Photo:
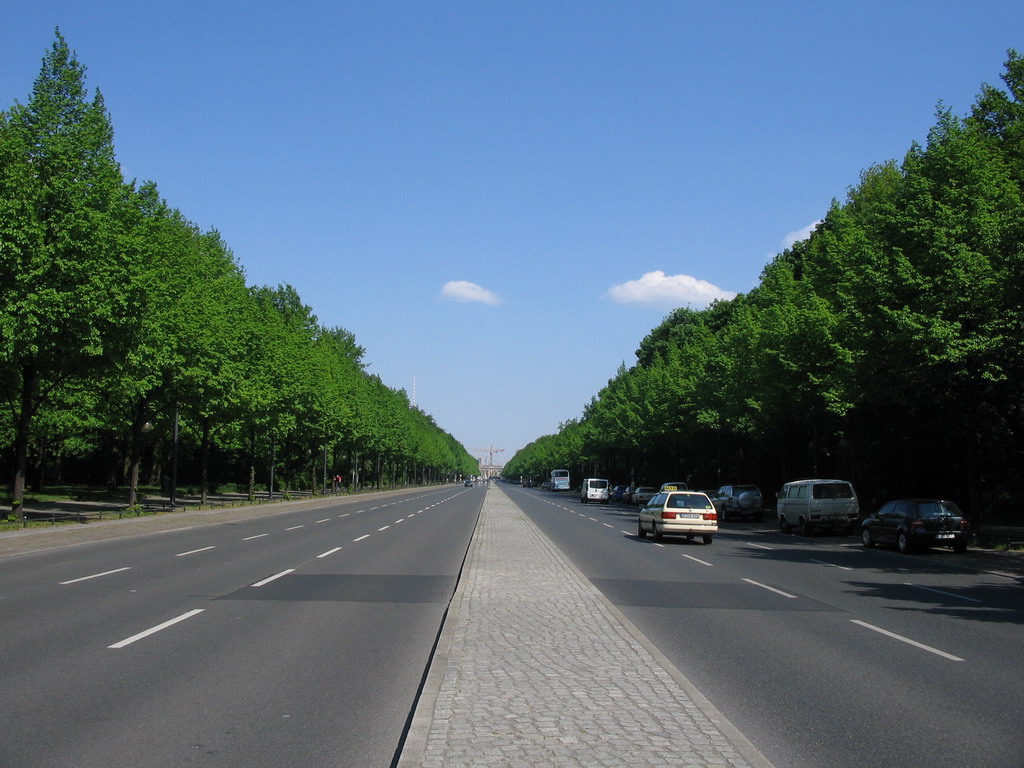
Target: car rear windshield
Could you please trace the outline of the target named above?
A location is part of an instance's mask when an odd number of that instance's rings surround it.
[[[821,483],[812,486],[812,497],[816,499],[842,499],[853,498],[854,495],[852,487],[849,483]]]
[[[931,517],[945,517],[949,516],[962,517],[962,513],[958,506],[953,502],[926,502],[918,504],[917,513],[918,517],[924,518]]]
[[[589,488],[599,489],[603,489],[608,487],[608,482],[605,480],[589,480]]]
[[[711,503],[705,495],[692,494],[672,495],[669,499],[666,506],[670,508],[707,509],[712,507]]]

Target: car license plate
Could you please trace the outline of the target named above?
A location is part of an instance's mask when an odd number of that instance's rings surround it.
[[[689,512],[687,513],[677,513],[677,519],[698,519],[702,516],[698,513]]]
[[[951,533],[939,533],[938,535],[937,533],[937,538],[942,539],[948,539],[955,538],[955,534]]]

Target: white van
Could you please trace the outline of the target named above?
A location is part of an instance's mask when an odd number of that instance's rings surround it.
[[[856,533],[859,517],[859,503],[852,484],[847,481],[832,479],[807,479],[785,483],[778,497],[777,511],[780,530],[786,534],[795,529],[802,535],[809,535],[814,529],[829,528],[852,534]]]
[[[609,498],[609,481],[606,479],[592,478],[586,478],[582,480],[581,489],[581,502],[585,504],[591,501],[607,502]]]

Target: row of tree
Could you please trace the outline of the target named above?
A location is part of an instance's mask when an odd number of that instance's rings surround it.
[[[293,486],[314,487],[339,473],[351,484],[435,481],[477,471],[475,459],[427,414],[410,405],[405,391],[392,389],[365,370],[362,349],[348,330],[324,327],[291,287],[247,287],[244,272],[216,231],[202,232],[162,199],[153,183],[126,183],[115,158],[112,127],[100,93],[88,98],[83,69],[58,31],[29,99],[0,114],[0,389],[8,407],[0,418],[0,445],[7,448],[2,465],[12,476],[12,513],[21,514],[27,479],[43,484],[47,472],[76,480],[128,485],[133,506],[141,476],[150,483],[173,476],[180,461],[182,479],[206,491],[214,482],[272,486],[275,478]]]
[[[810,237],[778,255],[763,271],[756,289],[701,311],[676,309],[640,343],[635,367],[622,367],[577,418],[518,452],[505,467],[506,476],[542,477],[553,467],[574,467],[582,473],[654,484],[664,479],[688,479],[695,488],[754,479],[770,490],[797,476],[836,475],[854,480],[866,505],[897,495],[939,495],[957,499],[977,517],[984,512],[1019,512],[1024,498],[1024,95],[1024,60],[1011,50],[1003,77],[1007,90],[985,85],[968,116],[958,118],[941,106],[925,146],[913,144],[901,164],[888,162],[866,170],[843,203],[835,201]]]

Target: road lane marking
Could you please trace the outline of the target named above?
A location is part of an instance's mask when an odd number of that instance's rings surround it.
[[[353,540],[353,542],[358,542],[366,539],[370,537],[370,534],[366,534]]]
[[[796,599],[797,595],[793,595],[772,587],[744,577],[743,581],[778,594],[787,598]]]
[[[289,531],[290,531],[299,529],[305,527],[304,525],[298,525],[290,527],[289,527],[284,530]]]
[[[112,570],[77,578],[62,582],[60,582],[60,585],[66,585],[110,575],[131,569],[131,567],[124,567]]]
[[[345,513],[340,515],[339,514],[339,519],[349,516],[352,513]]]
[[[811,559],[810,562],[827,566],[831,567],[835,567],[840,569],[849,571],[853,570],[852,568],[814,559]]]
[[[713,567],[713,564],[700,559],[694,556],[685,554],[683,556],[696,562],[706,566]]]
[[[937,655],[952,661],[964,661],[964,659],[897,634],[859,620],[850,620],[854,623],[877,632],[884,635]]]
[[[391,525],[386,525],[382,527],[377,529],[379,533],[380,532],[386,530],[391,527],[389,526]]]
[[[602,524],[606,527],[613,528],[612,524],[604,523]]]
[[[261,587],[288,574],[293,573],[295,569],[287,569],[253,584],[250,586],[257,588]]]
[[[178,557],[182,557],[194,554],[205,551],[211,550],[217,548],[214,546],[208,546],[202,548],[180,553],[179,553],[174,556]]]
[[[905,585],[915,587],[920,589],[937,593],[945,596],[976,603],[983,603],[983,601],[978,599],[955,594],[932,588],[916,584],[909,583],[905,583]]]
[[[339,551],[343,548],[339,546],[325,552],[317,556],[318,559],[326,557]]]
[[[269,536],[269,534],[265,533],[261,534],[260,534],[243,538],[243,541],[247,541],[264,537]]]
[[[317,524],[327,522],[331,519],[330,518],[326,518],[326,519],[317,520],[316,523]]]
[[[107,647],[111,649],[119,649],[124,647],[189,618],[203,612],[206,609],[195,609],[172,619]]]
[[[774,548],[766,546],[750,542],[747,542],[747,545],[753,547],[771,551]]]

